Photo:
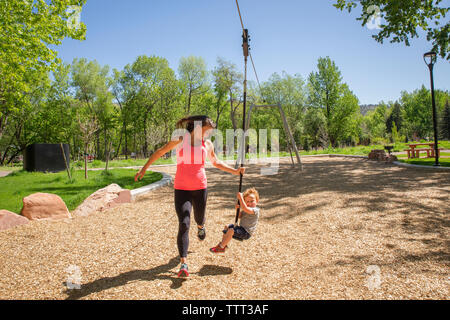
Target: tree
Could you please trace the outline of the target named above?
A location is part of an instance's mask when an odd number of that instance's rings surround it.
[[[327,118],[327,121],[330,121],[332,109],[336,104],[340,93],[340,86],[342,79],[341,73],[333,61],[328,57],[324,58],[319,58],[317,66],[319,72],[311,72],[308,79],[309,99],[309,104],[316,107],[325,108],[325,114]]]
[[[391,138],[391,142],[396,143],[404,142],[405,141],[405,137],[398,133],[397,126],[396,126],[395,122],[392,123]]]
[[[399,132],[402,128],[403,119],[401,106],[399,102],[395,102],[391,109],[389,116],[386,121],[386,124],[387,132],[392,132],[393,126],[394,122],[396,126],[396,128]]]
[[[385,139],[387,133],[386,124],[388,116],[388,111],[386,103],[380,103],[376,109],[369,111],[363,119],[363,134],[365,134],[367,139],[371,142],[376,142],[377,139]]]
[[[422,85],[421,89],[415,90],[411,93],[405,92],[405,91],[401,93],[401,100],[404,110],[404,117],[406,125],[406,132],[409,139],[417,139],[431,137],[433,133],[432,119],[431,96],[430,91]]]
[[[15,115],[20,114],[20,108],[26,108],[29,104],[30,94],[34,87],[34,82],[55,68],[61,62],[57,57],[57,52],[49,47],[61,44],[62,40],[67,37],[79,40],[85,40],[86,26],[82,23],[76,24],[70,23],[74,18],[74,14],[79,13],[86,0],[67,0],[37,1],[9,0],[0,2],[0,139],[8,124],[8,118]],[[22,101],[18,105],[17,101]]]
[[[207,83],[207,73],[206,64],[203,58],[192,56],[187,57],[182,57],[179,64],[178,71],[181,80],[183,84],[183,87],[187,96],[186,101],[186,106],[185,111],[188,115],[191,110],[191,105],[193,97],[202,93],[204,88]]]
[[[352,132],[351,136],[355,138],[354,121],[359,113],[358,99],[350,90],[346,84],[342,82],[341,72],[332,60],[328,57],[324,58],[319,58],[317,66],[318,72],[311,72],[308,79],[308,102],[310,106],[323,109],[326,120],[326,125],[329,142],[334,148],[340,142],[347,140],[350,136],[345,136]]]
[[[113,130],[116,126],[119,117],[118,115],[118,111],[115,106],[112,102],[112,94],[107,90],[103,90],[98,93],[97,98],[95,102],[98,116],[98,121],[100,127],[98,133],[102,132],[103,134],[104,147],[103,152],[100,152],[100,148],[97,143],[97,153],[102,160],[108,160],[109,158],[114,135],[113,134]]]
[[[341,93],[332,114],[330,124],[328,130],[328,134],[334,148],[338,143],[354,144],[358,142],[358,129],[360,125],[359,102],[357,97],[353,94],[345,83],[342,84]]]
[[[65,64],[61,64],[56,67],[52,74],[53,81],[50,84],[50,79],[48,79],[49,85],[44,87],[32,100],[32,109],[27,112],[29,117],[20,119],[25,124],[27,131],[34,133],[33,142],[40,143],[49,143],[58,144],[66,143],[70,145],[70,151],[74,160],[76,151],[80,149],[80,142],[78,139],[79,135],[73,120],[74,116],[74,100],[70,92],[70,65]],[[68,171],[70,181],[70,171]],[[32,143],[31,140],[26,143]]]
[[[310,146],[316,150],[319,147],[323,146],[328,140],[326,129],[326,118],[323,112],[318,108],[310,107],[306,113],[304,120],[304,125],[305,141],[303,144],[305,150]]]
[[[39,138],[39,132],[43,124],[39,122],[39,114],[45,107],[45,97],[49,84],[49,79],[48,74],[42,73],[40,75],[36,74],[34,79],[30,80],[29,84],[30,88],[30,92],[23,96],[14,103],[15,111],[9,114],[6,129],[0,138],[0,151],[3,151],[0,158],[1,163],[9,163],[26,148],[30,144],[38,142]]]
[[[295,140],[300,143],[300,138],[303,132],[303,119],[306,107],[305,108],[306,93],[304,80],[299,74],[291,75],[283,71],[282,74],[273,73],[268,80],[262,84],[262,96],[259,100],[265,100],[265,104],[279,104],[282,106],[286,116],[288,124]],[[265,128],[274,127],[283,128],[283,123],[279,111],[275,108],[264,111],[258,111],[264,121],[259,121],[259,128]],[[288,136],[280,135],[282,145],[287,145]]]
[[[115,150],[117,150],[116,155],[120,154],[123,139],[124,143],[124,153],[127,160],[128,158],[128,125],[131,121],[129,109],[130,105],[129,101],[134,97],[127,94],[129,84],[125,75],[124,71],[120,71],[116,69],[113,69],[113,74],[110,79],[110,83],[109,85],[112,91],[113,96],[117,103],[119,110],[119,120],[122,124],[122,128],[120,132],[120,136],[118,144]]]
[[[133,64],[126,66],[124,72],[128,82],[128,94],[133,98],[129,100],[131,114],[134,120],[133,133],[136,141],[143,146],[141,150],[145,157],[148,157],[149,146],[153,144],[157,144],[168,135],[169,124],[177,114],[177,104],[180,93],[180,87],[175,75],[174,71],[170,68],[167,60],[163,58],[154,56],[150,57],[144,56],[139,56]],[[167,134],[156,141],[149,133],[155,124],[160,125]]]
[[[410,93],[403,91],[401,94],[400,102],[403,107],[403,131],[408,138],[418,139],[421,138],[430,138],[434,136],[433,129],[433,121],[431,95],[430,90],[423,86],[419,89],[417,89]],[[446,104],[450,97],[450,92],[437,89],[435,93],[436,111],[438,115],[442,114]]]
[[[449,100],[447,100],[446,103],[445,107],[442,113],[441,121],[440,122],[440,138],[443,139],[450,140],[450,107]]]
[[[162,143],[166,143],[171,137],[172,131],[175,127],[175,120],[182,117],[182,90],[181,83],[176,78],[175,72],[167,66],[161,74],[161,79],[158,90],[159,96],[159,102],[155,107],[152,122],[162,128],[162,132],[161,137],[157,139],[153,139],[152,146],[155,147]]]
[[[214,79],[214,89],[217,97],[216,110],[216,123],[218,123],[221,112],[221,107],[223,100],[230,105],[230,117],[234,131],[238,126],[236,122],[236,113],[238,108],[242,102],[240,99],[240,84],[243,79],[242,73],[238,72],[236,65],[219,57],[217,60],[217,65],[212,72]]]
[[[72,85],[75,90],[75,96],[89,112],[89,116],[91,117],[93,122],[97,122],[98,128],[96,132],[96,157],[100,157],[100,133],[104,132],[104,140],[105,150],[108,143],[109,137],[107,133],[108,129],[111,125],[113,116],[112,95],[109,91],[108,85],[110,81],[108,80],[109,66],[101,66],[97,61],[88,61],[84,58],[80,59],[74,59],[72,66]]]
[[[78,124],[81,134],[81,138],[83,142],[84,159],[84,163],[85,179],[88,179],[87,164],[87,156],[90,142],[91,142],[94,135],[99,129],[98,122],[89,115],[89,110],[85,107],[87,106],[83,106],[77,109],[77,120]]]
[[[427,40],[432,42],[432,49],[440,54],[442,58],[450,59],[449,46],[449,41],[450,23],[446,17],[449,9],[448,5],[441,4],[443,0],[426,0],[422,1],[414,0],[404,0],[400,1],[384,0],[336,0],[335,7],[341,10],[347,9],[350,12],[360,4],[362,7],[362,14],[356,19],[362,22],[363,27],[367,22],[374,18],[374,14],[379,13],[379,18],[384,18],[386,23],[379,25],[380,31],[376,34],[371,36],[378,42],[383,43],[384,40],[392,38],[391,42],[404,43],[408,46],[410,45],[410,39],[418,37],[418,28],[427,32]]]

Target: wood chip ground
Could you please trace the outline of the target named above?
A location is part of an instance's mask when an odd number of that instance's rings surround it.
[[[261,217],[255,235],[249,240],[242,242],[233,241],[225,254],[210,254],[209,248],[218,244],[224,225],[234,222],[234,207],[239,178],[212,168],[207,169],[209,188],[205,241],[197,240],[195,224],[191,224],[188,262],[191,276],[188,280],[177,279],[179,261],[176,242],[178,224],[173,202],[173,186],[165,187],[139,197],[136,201],[102,213],[55,222],[40,221],[0,232],[0,299],[283,299],[449,299],[449,256],[450,171],[401,167],[362,159],[335,157],[303,157],[304,171],[292,169],[289,159],[283,159],[277,175],[260,176],[260,165],[250,165],[244,178],[244,188],[255,186],[260,192]],[[76,276],[81,281],[81,289],[68,289],[67,285],[77,281]],[[157,169],[174,175],[175,168],[167,166]]]

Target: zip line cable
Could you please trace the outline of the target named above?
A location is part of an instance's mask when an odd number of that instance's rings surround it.
[[[238,0],[236,0],[237,9],[239,14],[241,25],[243,30],[245,29],[244,26],[241,14],[239,5]]]
[[[255,66],[251,53],[249,51],[248,55],[249,54],[252,65],[255,75],[260,92],[264,101],[265,101],[261,87],[259,80],[259,79]],[[242,27],[244,33],[245,31],[245,29],[241,13],[239,5],[238,0],[236,0],[236,4],[240,20],[241,25]]]
[[[256,70],[253,60],[251,53],[249,52],[250,59],[252,64],[253,68],[257,81],[259,87],[260,93],[263,99],[263,101],[265,101],[259,80]]]

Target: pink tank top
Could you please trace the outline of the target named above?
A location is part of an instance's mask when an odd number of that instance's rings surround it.
[[[207,181],[205,169],[205,162],[207,153],[205,144],[203,139],[201,145],[195,146],[191,146],[191,141],[190,134],[186,134],[183,139],[183,141],[177,148],[177,169],[175,177],[174,186],[175,189],[184,190],[198,190],[207,188]]]

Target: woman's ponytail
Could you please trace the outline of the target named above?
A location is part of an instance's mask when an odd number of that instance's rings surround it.
[[[186,118],[183,118],[176,122],[176,125],[175,125],[177,129],[184,128],[184,123],[188,121],[189,121],[189,117],[184,117]]]

